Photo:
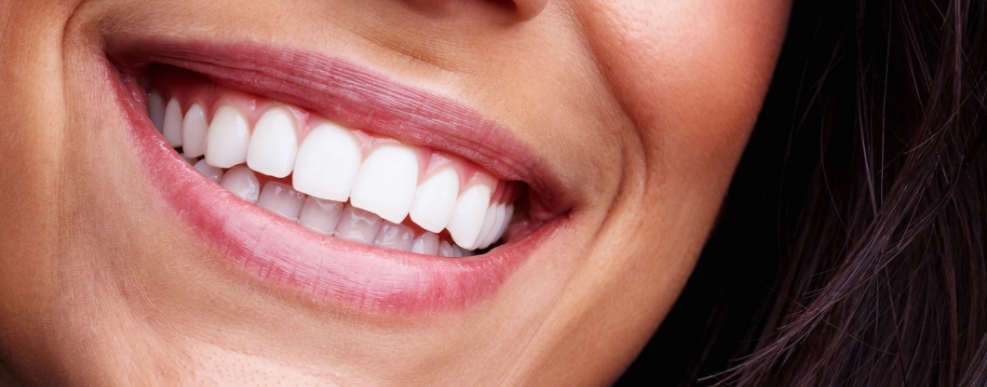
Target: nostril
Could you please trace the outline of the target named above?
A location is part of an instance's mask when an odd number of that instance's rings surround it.
[[[516,21],[519,22],[527,21],[533,19],[543,11],[547,5],[549,0],[516,0],[512,1],[504,0],[493,0],[502,3],[510,3],[509,6],[513,11]]]
[[[434,17],[448,17],[485,19],[501,21],[505,20],[511,23],[531,20],[543,10],[549,0],[401,0],[408,6],[419,13]]]
[[[533,19],[543,11],[549,0],[481,0],[492,6],[500,9],[510,16],[513,22],[523,22]]]
[[[517,11],[517,6],[513,0],[481,0],[491,5],[513,13]]]

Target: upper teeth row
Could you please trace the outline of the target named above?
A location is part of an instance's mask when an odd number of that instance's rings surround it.
[[[198,104],[193,104],[183,113],[180,103],[173,97],[166,105],[160,93],[152,92],[148,96],[150,118],[171,146],[183,148],[184,156],[190,158],[205,156],[205,162],[216,168],[230,168],[244,163],[253,171],[279,178],[292,174],[293,189],[316,198],[342,202],[349,200],[351,206],[371,212],[392,223],[399,224],[408,216],[423,229],[436,233],[447,228],[455,244],[467,250],[482,249],[499,240],[510,219],[497,211],[495,194],[498,181],[482,172],[461,186],[461,174],[455,162],[428,171],[427,175],[420,177],[423,149],[397,143],[386,143],[366,150],[353,131],[328,121],[318,123],[299,144],[298,125],[292,112],[283,107],[276,106],[264,111],[253,127],[252,131],[246,115],[233,106],[222,104],[213,112],[211,122],[207,122],[206,109]]]

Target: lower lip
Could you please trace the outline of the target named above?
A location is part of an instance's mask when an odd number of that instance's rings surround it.
[[[479,256],[456,259],[427,256],[377,248],[319,236],[298,225],[244,201],[194,171],[159,135],[146,117],[145,108],[136,96],[143,92],[134,80],[123,81],[107,62],[107,78],[129,122],[134,152],[153,186],[195,233],[217,249],[221,259],[264,283],[286,287],[313,298],[363,311],[390,314],[411,314],[461,310],[491,297],[527,259],[555,226],[551,223],[542,225],[532,233]]]

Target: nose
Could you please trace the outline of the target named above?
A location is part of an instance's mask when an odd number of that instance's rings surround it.
[[[414,9],[424,14],[440,17],[465,17],[503,21],[510,23],[516,23],[530,20],[539,15],[546,6],[549,0],[401,0]]]

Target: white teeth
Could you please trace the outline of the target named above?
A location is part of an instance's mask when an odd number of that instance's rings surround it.
[[[253,203],[257,202],[260,188],[258,180],[252,171],[247,168],[242,166],[238,166],[227,171],[221,179],[220,184],[235,195],[246,201]]]
[[[457,200],[454,212],[447,227],[453,239],[457,245],[469,247],[473,245],[476,241],[482,228],[485,216],[490,203],[490,198],[492,191],[490,185],[479,183],[471,186],[462,193]]]
[[[333,235],[343,211],[344,204],[334,201],[320,199],[313,197],[308,197],[305,202],[298,220],[299,224],[323,235],[329,236]]]
[[[378,247],[446,257],[472,256],[475,250],[485,249],[502,238],[511,220],[513,205],[490,203],[496,180],[482,173],[469,179],[470,185],[461,191],[460,170],[456,165],[446,165],[433,172],[419,184],[420,150],[416,147],[385,142],[363,158],[363,145],[352,131],[332,123],[323,123],[311,130],[299,146],[297,137],[298,127],[291,111],[283,107],[270,108],[258,120],[252,132],[246,116],[230,105],[219,106],[209,124],[202,106],[194,103],[183,116],[179,101],[171,98],[166,105],[160,94],[151,91],[148,96],[149,117],[171,146],[182,147],[184,157],[196,170],[242,199],[274,212],[320,234]],[[279,178],[292,175],[293,187],[273,181],[261,187],[254,171]],[[426,231],[417,237],[415,229],[401,224],[410,215],[411,220]],[[444,241],[437,234],[446,228],[451,236]]]
[[[346,206],[342,214],[335,231],[335,236],[342,239],[365,244],[373,244],[376,235],[381,224],[381,218],[373,213],[356,208],[352,206]]]
[[[296,126],[290,112],[283,108],[272,108],[263,114],[256,124],[250,138],[249,146],[247,152],[247,165],[254,171],[278,178],[284,177],[291,173],[298,150],[296,135]]]
[[[309,133],[299,148],[297,157],[294,164],[293,183],[296,190],[320,198],[343,202],[348,200],[359,170],[362,157],[359,143],[355,136],[349,131],[333,124],[321,124]]]
[[[497,241],[493,238],[497,236],[497,231],[500,231],[500,224],[504,221],[505,203],[501,203],[496,205],[490,205],[494,210],[494,219],[490,226],[490,231],[486,233],[480,241],[477,248],[484,249]],[[486,222],[485,218],[483,222]]]
[[[481,229],[476,240],[472,246],[467,247],[471,250],[488,247],[484,244],[490,233],[497,218],[497,205],[490,205],[487,209]]]
[[[403,251],[411,251],[414,239],[414,231],[409,227],[384,221],[375,238],[374,245],[378,247]]]
[[[501,202],[500,204],[492,205],[488,211],[488,216],[492,216],[491,226],[489,230],[483,233],[477,243],[477,249],[484,249],[490,246],[495,240],[493,239],[500,227],[500,222],[502,222],[505,210],[505,205]],[[485,225],[488,219],[485,219]]]
[[[197,104],[193,104],[186,113],[183,120],[182,129],[183,150],[184,154],[190,157],[199,157],[205,154],[207,130],[208,126],[203,108]]]
[[[439,240],[438,235],[430,232],[425,232],[413,241],[411,251],[415,253],[426,255],[438,255],[439,247]]]
[[[356,207],[376,213],[382,218],[393,223],[401,223],[410,211],[418,180],[419,163],[417,155],[412,148],[400,145],[382,145],[372,152],[367,158],[361,167],[351,194],[351,204]]]
[[[182,146],[182,125],[183,119],[180,105],[176,99],[172,98],[168,103],[165,109],[163,123],[162,132],[165,139],[171,147],[177,147]]]
[[[499,220],[500,223],[497,230],[492,239],[491,243],[497,242],[501,239],[508,227],[513,214],[514,208],[513,204],[505,206],[503,217]]]
[[[210,165],[204,160],[200,160],[194,163],[194,168],[212,181],[219,183],[223,176],[223,172],[222,169],[214,167]]]
[[[159,93],[153,91],[148,94],[148,114],[152,123],[159,132],[162,132],[165,113],[165,103],[162,97]]]
[[[209,127],[206,141],[207,147],[205,154],[207,162],[213,166],[221,168],[229,168],[246,161],[247,151],[250,135],[247,120],[238,110],[228,106],[222,106],[217,110]]]
[[[417,188],[410,212],[411,219],[424,229],[435,233],[439,232],[447,226],[454,210],[459,189],[459,179],[457,171],[451,167],[447,167],[434,174]]]
[[[455,257],[456,250],[446,241],[444,240],[440,242],[438,250],[438,255],[442,257]]]
[[[265,208],[286,218],[293,221],[297,220],[302,208],[305,199],[303,194],[297,192],[287,185],[275,182],[269,182],[264,187],[257,202],[258,206]]]
[[[488,247],[499,239],[499,232],[505,221],[506,210],[506,206],[503,202],[495,206],[495,218],[490,230],[486,235],[478,248],[483,249]]]

